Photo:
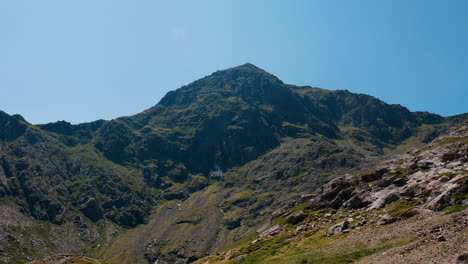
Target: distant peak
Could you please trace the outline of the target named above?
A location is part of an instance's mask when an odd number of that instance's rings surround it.
[[[258,71],[264,71],[264,70],[251,63],[247,63],[243,64],[229,69],[239,70],[243,70]]]
[[[244,68],[249,68],[260,69],[260,68],[251,63],[248,62],[244,64],[237,67]]]
[[[224,70],[216,72],[222,74],[226,73],[230,74],[234,73],[239,75],[262,76],[276,81],[281,82],[277,77],[251,63],[247,63],[234,67]]]

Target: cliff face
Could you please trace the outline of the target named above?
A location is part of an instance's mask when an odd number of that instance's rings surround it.
[[[63,121],[41,125],[31,125],[18,115],[11,116],[0,111],[0,198],[5,207],[26,217],[31,224],[20,231],[8,227],[3,234],[13,236],[12,241],[0,245],[5,253],[3,259],[8,263],[13,255],[20,263],[30,257],[40,257],[54,253],[85,253],[92,256],[104,256],[109,260],[127,258],[143,263],[159,259],[194,260],[232,245],[236,241],[247,236],[296,194],[316,189],[338,176],[368,170],[389,158],[388,154],[397,153],[429,142],[451,127],[466,121],[466,115],[448,118],[429,113],[411,112],[399,105],[389,105],[371,96],[309,87],[299,87],[285,84],[276,77],[250,64],[217,72],[169,93],[155,106],[136,115],[75,125]],[[319,204],[330,203],[332,207],[341,208],[355,189],[349,189],[350,194],[333,201],[336,194],[320,198]],[[53,237],[64,230],[70,230],[69,240],[74,243],[55,243]],[[38,242],[30,246],[19,237],[33,234]],[[131,232],[131,238],[125,235],[114,241],[121,230],[131,229],[145,223]],[[354,181],[346,188],[358,188]],[[144,230],[143,236],[135,230]]]

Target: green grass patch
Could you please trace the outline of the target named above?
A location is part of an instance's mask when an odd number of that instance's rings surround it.
[[[379,252],[387,250],[393,247],[392,245],[388,245],[375,248],[362,248],[354,251],[346,250],[341,251],[337,253],[331,254],[314,253],[314,254],[300,256],[295,258],[296,260],[289,263],[308,264],[314,264],[318,263],[323,264],[332,264],[351,263],[361,259]],[[265,262],[268,263],[286,263],[284,262]]]
[[[301,210],[303,211],[310,208],[311,206],[310,202],[305,202],[303,203],[302,203],[296,206],[291,210],[294,211],[301,211]]]
[[[393,216],[398,217],[402,217],[405,218],[402,216],[410,210],[418,206],[423,204],[424,199],[418,199],[409,201],[405,199],[401,199],[386,207],[387,213]]]
[[[234,205],[239,204],[252,198],[252,190],[245,190],[238,193],[237,193],[226,200],[226,203]]]
[[[438,141],[437,144],[440,146],[450,144],[461,142],[460,143],[468,144],[468,137],[447,137],[449,138],[445,138]]]
[[[453,205],[445,207],[442,211],[443,212],[447,214],[449,214],[459,212],[465,210],[468,206],[464,205]]]
[[[447,176],[450,179],[454,178],[456,175],[455,173],[451,172],[444,172],[446,173],[442,173],[437,176],[436,179],[439,179],[443,177],[443,176]]]
[[[400,178],[405,178],[413,173],[413,171],[411,169],[407,168],[398,168],[395,170],[395,174]]]

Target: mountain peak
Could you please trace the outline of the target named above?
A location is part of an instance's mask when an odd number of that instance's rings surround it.
[[[241,65],[223,70],[214,73],[209,77],[219,78],[217,77],[226,78],[229,80],[235,80],[240,78],[245,79],[257,79],[269,80],[270,83],[275,83],[278,85],[282,85],[283,83],[279,78],[272,74],[262,69],[251,63],[246,63]]]
[[[240,65],[234,68],[241,68],[250,69],[254,69],[261,70],[260,68],[255,65],[251,63],[247,62],[247,63]]]
[[[231,96],[237,96],[245,98],[256,98],[264,102],[268,101],[274,97],[278,97],[274,100],[284,100],[284,96],[289,96],[289,91],[281,80],[275,76],[256,66],[250,63],[245,64],[223,70],[216,71],[210,75],[195,81],[187,85],[166,94],[159,103],[166,106],[175,104],[184,105],[190,104],[197,100],[197,94],[202,93],[206,94],[207,91],[214,92],[216,91],[224,93],[228,90],[232,93]],[[279,94],[283,96],[278,96]]]
[[[224,70],[225,71],[245,71],[250,72],[265,73],[271,75],[271,74],[253,64],[247,62],[247,63]]]

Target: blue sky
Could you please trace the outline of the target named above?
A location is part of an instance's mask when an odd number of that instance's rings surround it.
[[[32,123],[43,123],[61,120],[77,123],[134,114],[155,105],[165,93],[218,70],[250,62],[274,74],[286,83],[316,86],[331,90],[342,89],[373,95],[389,103],[403,105],[414,111],[428,111],[443,115],[452,115],[468,112],[468,1],[462,0],[435,1],[427,0],[366,0],[352,1],[346,0],[300,1],[250,0],[168,1],[146,0],[129,1],[109,0],[88,0],[72,1],[54,0],[28,1],[0,1],[0,109],[11,114],[19,113]]]

